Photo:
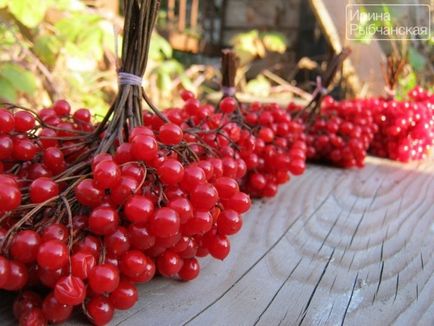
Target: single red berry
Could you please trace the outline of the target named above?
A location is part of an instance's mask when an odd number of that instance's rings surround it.
[[[139,185],[138,181],[134,178],[129,176],[122,176],[120,181],[118,185],[113,189],[111,191],[110,198],[113,203],[117,205],[120,205],[124,203],[135,194],[137,190]]]
[[[251,205],[251,201],[249,196],[246,194],[242,192],[237,192],[230,198],[226,201],[225,205],[225,209],[232,209],[241,214],[246,212],[250,209]]]
[[[130,282],[126,280],[121,280],[118,287],[111,293],[109,298],[115,309],[123,310],[127,310],[134,306],[138,299],[138,292],[136,287]]]
[[[58,302],[53,293],[49,293],[44,300],[42,306],[42,310],[46,319],[52,323],[60,323],[66,321],[70,316],[73,310],[73,306],[62,304]]]
[[[110,207],[106,206],[99,206],[93,210],[89,217],[88,224],[89,229],[95,234],[100,235],[109,235],[115,231],[119,223],[119,218],[118,214],[116,210]]]
[[[219,106],[221,111],[225,113],[231,113],[236,110],[237,104],[236,100],[232,97],[226,97],[220,102]]]
[[[140,250],[146,250],[152,247],[155,243],[155,236],[151,235],[147,228],[145,227],[140,227],[136,225],[132,224],[130,224],[128,228],[129,235],[132,248]]]
[[[80,108],[82,109],[79,109],[73,113],[73,118],[76,123],[89,123],[91,119],[91,114],[89,110],[84,108]]]
[[[7,284],[9,277],[10,273],[10,269],[11,269],[9,260],[3,256],[0,256],[0,288],[2,288]]]
[[[114,257],[118,257],[130,249],[129,234],[126,228],[119,226],[113,233],[104,237],[104,244],[107,252],[110,256]]]
[[[16,291],[21,289],[27,284],[29,277],[28,270],[26,266],[22,263],[17,261],[10,261],[9,264],[9,275],[7,281],[7,282],[3,287],[3,289],[10,291]]]
[[[179,272],[178,273],[179,278],[184,281],[189,281],[195,279],[199,274],[200,270],[200,266],[196,258],[191,258],[187,259],[183,259],[183,265]]]
[[[57,184],[50,178],[44,177],[40,177],[32,182],[30,186],[30,198],[33,203],[41,203],[46,201],[58,195],[59,193],[59,188]]]
[[[34,128],[35,124],[35,120],[34,116],[30,113],[26,111],[19,111],[14,114],[15,124],[15,130],[19,132],[26,132],[31,129]]]
[[[79,183],[75,189],[75,195],[79,203],[86,206],[94,207],[100,205],[102,202],[104,197],[104,193],[99,189],[94,186],[92,179],[84,179]]]
[[[96,260],[94,256],[90,253],[80,251],[75,254],[71,257],[71,269],[72,275],[80,278],[83,280],[87,279],[88,276],[90,271],[94,268],[96,264]]]
[[[205,211],[209,210],[216,205],[219,198],[218,193],[216,189],[213,185],[208,183],[206,183],[197,185],[194,189],[190,194],[190,200],[192,204],[196,209]]]
[[[229,240],[227,236],[216,234],[207,234],[206,237],[206,246],[209,252],[213,257],[218,259],[223,260],[226,258],[230,251],[230,244]]]
[[[80,241],[79,242],[75,244],[73,249],[74,253],[81,252],[88,253],[92,255],[97,259],[98,259],[100,254],[101,248],[101,243],[99,239],[91,235],[88,235]]]
[[[53,109],[56,113],[57,115],[62,116],[66,116],[70,114],[70,112],[71,108],[69,103],[65,100],[57,100],[53,105]]]
[[[128,277],[133,278],[138,276],[145,272],[148,262],[149,258],[141,252],[137,250],[131,250],[122,255],[120,262],[120,269],[123,274]]]
[[[182,90],[180,94],[181,98],[185,101],[190,100],[188,99],[193,99],[195,97],[193,93],[190,91],[186,90]]]
[[[131,152],[133,156],[136,160],[143,161],[150,161],[156,158],[158,150],[158,145],[156,141],[153,137],[145,135],[138,135],[132,139],[132,143]]]
[[[158,257],[157,262],[157,267],[159,272],[164,276],[168,277],[172,277],[176,275],[180,270],[182,267],[183,261],[179,256],[179,255],[173,252],[169,251],[165,251],[163,254]]]
[[[13,306],[13,313],[16,319],[20,319],[21,316],[25,313],[29,311],[34,308],[40,308],[42,305],[42,300],[40,296],[34,292],[30,291],[24,291],[18,295],[14,301]]]
[[[118,287],[120,278],[119,277],[119,270],[114,266],[110,264],[101,264],[94,267],[90,272],[88,277],[88,281],[91,288],[95,293],[101,294],[106,292],[109,293],[116,289]]]
[[[37,258],[38,265],[43,268],[49,270],[56,270],[64,267],[68,262],[69,253],[68,255],[68,249],[65,243],[61,241],[57,240],[50,240],[42,243],[39,247]]]
[[[236,180],[232,178],[226,177],[220,177],[215,180],[214,185],[218,192],[219,197],[222,198],[229,198],[239,191],[239,186]]]
[[[33,141],[29,139],[19,139],[14,142],[13,155],[13,157],[17,160],[24,161],[28,161],[33,159],[37,152],[37,148]]]
[[[154,206],[151,200],[143,196],[139,195],[135,195],[129,199],[126,203],[124,207],[124,213],[127,219],[132,223],[138,226],[143,226],[147,224],[148,220],[153,214],[154,210]]]
[[[163,125],[162,125],[159,130],[159,138],[162,143],[168,145],[175,145],[181,142],[183,138],[183,132],[181,128],[177,125],[172,123],[167,123]]]
[[[41,308],[33,308],[23,313],[19,319],[19,325],[22,326],[45,326],[47,325],[47,321],[45,317]]]
[[[166,159],[158,168],[158,175],[162,182],[168,185],[174,185],[181,181],[183,179],[184,175],[184,168],[182,164],[178,160],[174,159]]]
[[[30,263],[36,260],[37,255],[39,247],[41,242],[41,238],[37,232],[30,230],[24,230],[18,232],[14,237],[11,244],[10,249],[10,253],[13,258],[18,261],[24,263]]]
[[[232,235],[236,233],[241,229],[242,225],[242,218],[236,211],[228,209],[227,210],[223,210],[219,216],[217,222],[217,229],[219,233],[219,234],[226,235]]]
[[[91,322],[95,325],[100,326],[108,324],[112,320],[114,312],[114,308],[109,298],[102,296],[95,296],[90,299],[86,306],[87,313]]]
[[[69,232],[66,226],[60,223],[53,223],[55,224],[48,225],[43,231],[41,235],[42,242],[48,241],[51,240],[58,240],[66,243],[68,240],[69,236]]]
[[[5,135],[0,135],[0,160],[3,160],[10,159],[13,153],[13,142],[11,138],[9,136]]]
[[[54,288],[54,295],[58,302],[62,304],[71,305],[77,305],[81,304],[84,300],[86,295],[86,288],[82,280],[78,277],[70,275],[60,279],[56,284]]]
[[[14,117],[10,112],[5,109],[0,109],[0,133],[5,134],[7,134],[11,132],[14,128]]]
[[[119,166],[113,161],[108,160],[98,163],[95,167],[93,173],[94,180],[94,184],[97,188],[102,189],[110,189],[117,186],[120,181],[121,177],[121,172]]]
[[[188,199],[180,197],[172,199],[168,202],[167,206],[177,212],[180,219],[180,223],[183,224],[189,219],[193,217],[193,208],[191,203]]]
[[[163,238],[173,236],[179,232],[180,224],[180,219],[176,211],[167,207],[163,207],[156,210],[154,215],[149,219],[149,231],[155,236]]]

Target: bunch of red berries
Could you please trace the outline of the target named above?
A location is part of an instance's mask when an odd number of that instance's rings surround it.
[[[304,120],[307,125],[307,134],[306,138],[307,146],[307,155],[308,159],[344,168],[363,167],[366,155],[377,128],[374,122],[373,115],[370,110],[365,110],[362,102],[357,100],[335,101],[328,95],[322,102],[319,114],[303,116]],[[299,110],[296,106],[290,105],[289,110],[295,112]]]
[[[423,159],[428,155],[430,149],[434,143],[434,97],[430,94],[419,87],[417,87],[409,92],[409,100],[405,101],[376,99],[370,101],[366,101],[365,108],[373,112],[378,129],[370,148],[370,152],[377,156],[404,162]]]

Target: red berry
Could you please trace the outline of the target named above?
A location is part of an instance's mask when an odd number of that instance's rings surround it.
[[[229,253],[230,249],[230,244],[229,240],[226,236],[217,234],[207,234],[206,237],[206,244],[210,254],[215,258],[222,260],[226,258]]]
[[[114,257],[118,257],[127,251],[130,247],[129,239],[129,235],[127,229],[121,226],[119,226],[113,233],[104,237],[104,244],[107,252],[110,256]]]
[[[138,299],[138,292],[136,287],[130,282],[126,280],[121,280],[118,287],[111,293],[109,298],[115,309],[123,310],[127,310],[134,306]]]
[[[180,219],[176,211],[172,209],[167,207],[163,207],[156,210],[155,214],[149,219],[149,231],[154,235],[162,238],[169,237],[175,235],[179,232],[180,224]]]
[[[59,280],[56,284],[54,288],[54,295],[58,302],[62,304],[69,305],[77,305],[81,304],[84,300],[86,295],[86,289],[84,284],[82,280],[78,277],[70,275]]]
[[[163,125],[162,125],[159,130],[159,138],[162,143],[168,145],[175,145],[181,142],[183,138],[183,132],[181,128],[177,125],[172,123],[167,123]]]
[[[55,270],[59,269],[63,267],[68,263],[68,259],[69,255],[67,246],[62,241],[56,240],[50,240],[41,244],[38,251],[37,258],[38,265],[43,268],[49,270]]]
[[[14,128],[14,116],[8,111],[4,109],[0,109],[0,133],[7,134],[11,132]]]
[[[229,198],[225,204],[225,209],[232,209],[241,214],[246,212],[250,209],[251,205],[251,201],[249,196],[246,194],[242,192],[237,192],[230,198]]]
[[[82,108],[74,112],[73,117],[74,121],[77,123],[89,123],[91,119],[91,114],[89,110],[87,109]]]
[[[33,309],[34,308],[40,308],[42,304],[42,300],[39,295],[34,292],[30,291],[24,291],[18,295],[14,301],[13,306],[13,312],[16,319],[20,319],[21,316],[25,313]]]
[[[219,106],[221,111],[225,113],[231,113],[236,109],[237,105],[237,101],[232,97],[226,97],[220,102]]]
[[[200,184],[196,186],[190,195],[190,199],[192,204],[196,209],[205,211],[210,209],[215,206],[219,198],[218,193],[215,187],[208,183]]]
[[[0,135],[0,160],[3,160],[10,159],[12,155],[13,151],[13,142],[11,138],[9,136],[5,135]]]
[[[91,288],[95,293],[101,294],[106,292],[109,293],[116,289],[118,287],[120,278],[119,277],[119,270],[114,266],[110,264],[102,264],[94,267],[90,272],[88,277],[88,281]]]
[[[99,163],[95,166],[93,173],[94,180],[94,184],[97,188],[102,189],[110,189],[116,186],[120,181],[121,177],[121,173],[120,169],[116,163],[110,160],[106,160]]]
[[[132,143],[131,152],[133,156],[136,160],[143,161],[150,161],[156,158],[158,150],[158,145],[156,141],[153,137],[145,135],[138,135],[132,139]]]
[[[10,247],[10,253],[13,258],[18,261],[24,263],[30,263],[36,260],[37,255],[41,240],[40,236],[35,231],[29,230],[24,230],[17,233],[14,237]]]
[[[180,94],[181,98],[185,101],[190,100],[188,99],[193,99],[195,97],[193,93],[190,91],[186,90],[182,90]]]
[[[240,215],[235,211],[233,210],[227,209],[222,211],[218,218],[217,223],[217,229],[220,235],[232,235],[236,233],[241,229],[242,225],[242,219]]]
[[[42,306],[42,310],[46,319],[52,323],[60,323],[67,320],[70,316],[73,310],[73,306],[62,304],[58,302],[53,293],[50,293],[44,300]]]
[[[158,168],[158,174],[162,182],[168,185],[174,185],[176,184],[182,180],[184,176],[184,168],[182,164],[178,160],[172,159],[166,159]]]
[[[53,105],[52,109],[53,108],[57,115],[62,116],[66,116],[70,114],[70,110],[71,110],[70,104],[65,100],[57,100]]]
[[[0,256],[0,288],[2,288],[7,284],[9,277],[10,273],[10,269],[11,269],[9,260],[4,257],[5,256]]]
[[[183,262],[179,255],[170,251],[167,251],[158,257],[157,262],[157,267],[159,272],[164,276],[168,277],[172,277],[176,275],[180,270],[182,267]]]
[[[89,317],[91,322],[95,325],[100,326],[108,324],[111,320],[113,316],[114,312],[114,308],[110,300],[103,296],[95,296],[90,299],[86,306],[87,313]]]
[[[16,160],[25,161],[32,160],[36,154],[37,150],[36,146],[35,145],[32,140],[26,139],[19,139],[14,142],[13,155]]]
[[[99,189],[94,186],[92,179],[84,179],[79,183],[75,189],[75,195],[78,201],[82,204],[86,206],[94,207],[100,205],[102,202],[104,197],[104,193]]]
[[[4,184],[4,182],[0,182],[0,211],[4,211],[5,212],[13,210],[19,206],[21,202],[21,192],[19,191],[17,186],[15,185]]]
[[[178,273],[179,278],[184,281],[189,281],[195,279],[199,274],[200,270],[200,266],[196,258],[190,258],[188,259],[184,259],[182,267]]]
[[[138,276],[142,274],[146,269],[150,259],[141,252],[137,250],[131,250],[122,255],[120,262],[120,269],[123,274],[128,277],[133,278]]]
[[[7,282],[3,287],[3,289],[10,291],[16,291],[21,289],[27,284],[29,277],[28,270],[26,266],[22,263],[13,260],[9,262],[9,275],[7,281]]]
[[[78,252],[72,256],[71,259],[71,269],[72,275],[80,278],[83,280],[87,279],[88,276],[90,271],[94,268],[96,264],[96,260],[94,256],[90,253],[84,252]]]
[[[183,224],[189,219],[193,217],[193,209],[191,204],[189,200],[185,198],[180,197],[170,200],[167,206],[177,212],[180,219],[180,223]]]
[[[155,236],[151,235],[146,227],[140,227],[133,224],[131,224],[128,228],[130,239],[131,244],[132,248],[140,250],[146,250],[152,247],[155,243]]]
[[[32,182],[30,186],[30,198],[33,203],[41,203],[46,201],[58,195],[59,193],[59,188],[57,184],[50,178],[44,177],[40,177]]]
[[[33,308],[23,313],[19,319],[19,325],[22,326],[45,326],[47,325],[47,321],[43,313],[42,309],[38,308]]]
[[[41,235],[42,241],[43,242],[51,240],[58,240],[66,243],[68,240],[69,236],[69,232],[65,225],[58,223],[53,223],[55,224],[48,225],[43,231]]]
[[[143,226],[147,223],[149,218],[153,215],[154,210],[154,206],[152,202],[148,198],[139,195],[135,195],[129,199],[126,203],[124,207],[124,213],[127,219],[132,223],[138,226]]]
[[[15,124],[15,130],[19,132],[26,132],[31,129],[34,128],[35,124],[35,120],[34,116],[30,113],[25,111],[19,111],[14,114]]]
[[[116,210],[110,207],[104,206],[99,206],[93,210],[89,217],[88,224],[89,229],[95,234],[100,235],[109,235],[115,231],[119,223],[119,218],[118,214]]]

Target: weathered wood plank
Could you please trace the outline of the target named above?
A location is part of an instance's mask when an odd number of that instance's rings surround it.
[[[432,325],[434,321],[434,260],[434,161],[404,165],[369,157],[365,169],[348,171],[311,165],[305,175],[294,179],[280,190],[276,198],[255,204],[251,212],[245,216],[245,226],[241,233],[233,238],[231,255],[223,262],[203,260],[200,278],[190,283],[158,279],[140,287],[141,299],[130,311],[116,313],[113,325],[342,325],[383,325],[394,323],[401,325]],[[79,319],[69,324],[80,324]],[[2,316],[9,313],[2,309]]]

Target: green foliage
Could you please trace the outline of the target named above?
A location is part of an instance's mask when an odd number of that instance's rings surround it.
[[[0,65],[0,79],[2,88],[1,93],[3,97],[9,100],[15,100],[18,94],[23,93],[29,95],[35,91],[36,87],[36,80],[33,74],[20,66],[15,64],[9,63],[4,64]]]
[[[5,3],[7,3],[10,13],[14,15],[16,19],[24,25],[30,28],[34,28],[40,24],[44,17],[47,9],[51,1],[47,0],[38,1],[36,5],[34,0],[6,0]]]
[[[275,32],[267,32],[259,33],[256,29],[248,32],[238,34],[230,41],[240,60],[242,65],[248,64],[257,57],[262,58],[266,56],[267,52],[273,52],[284,53],[287,48],[287,42],[286,38],[283,34]]]

